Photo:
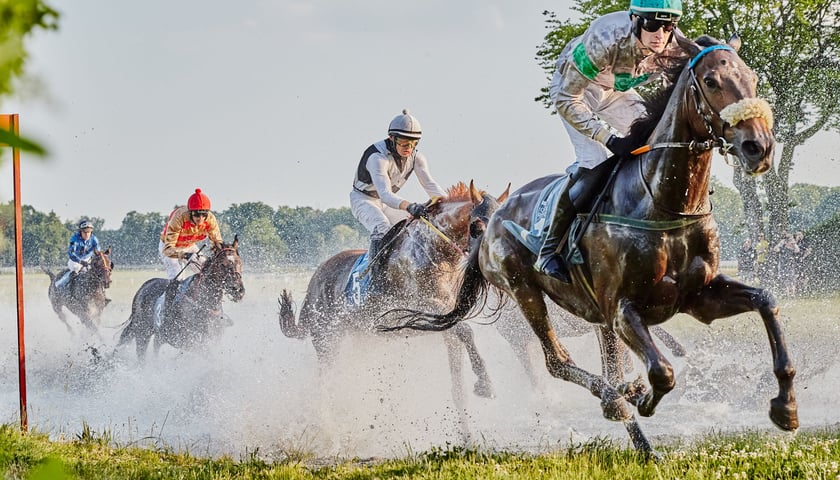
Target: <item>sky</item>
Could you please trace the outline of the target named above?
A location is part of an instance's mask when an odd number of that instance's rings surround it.
[[[59,32],[40,32],[29,39],[28,76],[15,97],[0,103],[2,113],[20,113],[21,134],[45,144],[51,155],[43,161],[23,156],[21,202],[70,221],[89,215],[105,219],[105,228],[118,228],[128,211],[168,213],[174,205],[183,204],[196,187],[209,196],[216,211],[247,202],[262,202],[271,206],[308,206],[321,209],[349,206],[348,196],[357,162],[367,146],[385,137],[389,121],[407,107],[422,124],[424,136],[418,148],[428,157],[433,176],[443,187],[472,179],[491,194],[500,194],[510,181],[515,189],[534,178],[563,170],[573,160],[569,140],[559,119],[534,100],[548,80],[534,58],[546,32],[543,10],[555,11],[562,19],[571,15],[569,0],[387,2],[380,0],[283,0],[114,2],[110,0],[54,2],[61,14]],[[839,186],[837,134],[824,134],[799,149],[791,181]],[[0,172],[0,201],[11,200],[11,170],[8,155]],[[413,178],[400,193],[411,202],[426,199]],[[731,169],[718,157],[712,174],[731,186]]]

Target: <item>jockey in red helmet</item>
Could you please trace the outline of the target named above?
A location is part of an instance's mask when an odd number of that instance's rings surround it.
[[[173,280],[182,269],[184,263],[199,249],[197,243],[208,238],[214,244],[221,244],[222,240],[218,223],[214,215],[210,210],[211,204],[209,199],[198,187],[189,198],[186,206],[177,207],[171,214],[160,235],[159,251],[161,259],[166,269],[167,277]]]

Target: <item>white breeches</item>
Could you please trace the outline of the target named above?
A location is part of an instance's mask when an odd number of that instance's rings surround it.
[[[384,204],[380,200],[353,190],[350,194],[350,202],[351,210],[354,216],[370,233],[370,239],[381,239],[394,224],[410,216],[406,211],[392,208]]]
[[[165,268],[167,277],[169,280],[174,279],[186,264],[186,260],[169,257],[163,254],[164,243],[160,240],[159,245],[159,256]],[[188,253],[196,253],[200,248],[195,244],[193,244],[180,250],[181,252]],[[193,263],[187,270],[190,275],[198,272],[198,266]]]

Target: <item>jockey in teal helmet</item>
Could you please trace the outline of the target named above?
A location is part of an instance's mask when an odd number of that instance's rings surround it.
[[[625,136],[632,122],[642,114],[641,98],[633,87],[659,79],[662,67],[657,58],[679,55],[673,36],[682,13],[681,0],[631,0],[629,11],[614,12],[595,19],[583,34],[568,43],[559,56],[549,90],[551,100],[565,127],[575,151],[576,160],[567,168],[568,179],[558,197],[557,205],[534,267],[539,271],[565,282],[570,282],[568,269],[557,249],[578,211],[587,211],[593,198],[602,187],[618,158],[626,156],[639,145],[631,145]]]

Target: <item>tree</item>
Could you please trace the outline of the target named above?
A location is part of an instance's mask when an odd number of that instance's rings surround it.
[[[739,53],[759,76],[759,93],[773,105],[775,117],[774,133],[781,146],[781,155],[774,168],[758,180],[744,176],[740,168],[734,171],[733,181],[741,196],[750,228],[754,234],[765,229],[771,243],[775,243],[789,227],[789,181],[795,149],[820,131],[840,131],[840,12],[840,7],[835,0],[780,0],[773,2],[762,0],[747,0],[736,2],[720,0],[700,0],[687,5],[679,26],[689,37],[704,34],[723,39],[736,32],[742,37],[743,45]],[[568,41],[581,33],[592,19],[607,12],[627,9],[627,1],[577,0],[571,9],[581,14],[577,22],[558,20],[554,13],[546,12],[549,31],[537,53],[538,64],[551,76],[557,56]],[[536,100],[549,106],[546,86]],[[763,212],[759,188],[765,193],[767,216]]]
[[[140,213],[136,211],[129,211],[123,220],[120,229],[114,232],[104,231],[97,235],[104,248],[113,247],[112,257],[116,263],[131,265],[149,265],[158,263],[158,253],[160,236],[166,217],[159,213]]]
[[[25,38],[39,29],[48,30],[57,30],[59,13],[41,0],[16,0],[0,2],[0,65],[0,97],[8,96],[15,88],[14,81],[24,75],[26,62],[28,55],[25,48]],[[0,129],[0,143],[12,146],[37,154],[45,154],[44,149],[39,145],[24,138],[17,137],[11,132]]]
[[[232,234],[238,234],[240,238],[240,254],[250,267],[264,268],[277,265],[285,259],[289,252],[289,247],[279,235],[274,223],[274,210],[268,205],[261,202],[248,202],[241,204],[234,204],[226,210],[220,214],[219,218]]]

